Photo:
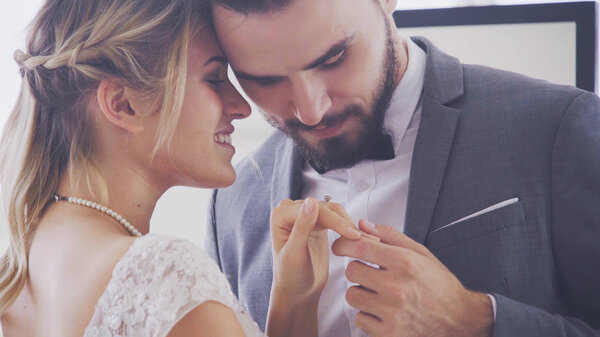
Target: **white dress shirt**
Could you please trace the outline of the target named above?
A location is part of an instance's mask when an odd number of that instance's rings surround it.
[[[408,52],[408,63],[407,68],[394,92],[392,100],[384,120],[384,130],[392,136],[395,158],[391,160],[381,161],[365,160],[348,169],[333,170],[321,175],[316,172],[310,165],[305,165],[303,172],[303,197],[311,196],[320,201],[324,195],[330,195],[333,202],[343,204],[356,223],[361,219],[367,219],[376,224],[385,224],[393,226],[403,232],[408,192],[409,176],[413,152],[421,115],[420,99],[423,88],[426,64],[426,53],[410,39],[405,39]],[[330,250],[330,262],[329,281],[321,297],[319,305],[319,336],[328,337],[350,336],[354,337],[367,336],[354,323],[354,318],[358,311],[348,305],[345,299],[346,289],[354,285],[345,278],[345,270],[349,262],[354,259],[334,256]],[[329,235],[329,246],[340,236],[330,230]]]

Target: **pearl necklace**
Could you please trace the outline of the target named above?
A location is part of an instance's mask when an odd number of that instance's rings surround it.
[[[55,202],[64,201],[74,204],[80,205],[95,209],[112,217],[124,227],[130,234],[134,236],[140,237],[143,235],[123,217],[111,209],[107,207],[97,203],[83,199],[65,196],[54,195]]]

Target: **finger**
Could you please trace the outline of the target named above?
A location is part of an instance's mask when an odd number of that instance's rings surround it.
[[[367,233],[359,229],[359,231],[361,231],[362,237],[368,239],[373,240],[377,242],[381,242],[381,239],[378,237]]]
[[[317,203],[313,198],[308,198],[304,200],[301,208],[297,214],[288,242],[286,243],[287,249],[298,252],[307,250],[308,242],[311,233],[315,228],[319,211]]]
[[[285,200],[281,200],[278,206],[287,206],[291,205],[296,204],[296,201],[294,201],[290,199],[283,199]]]
[[[285,199],[280,202],[279,205],[272,210],[270,220],[272,230],[274,227],[286,230],[290,233],[301,208],[305,200],[295,200]]]
[[[286,228],[291,231],[297,215],[298,211],[302,206],[304,200],[297,201],[293,201],[289,199],[285,199],[280,202],[278,206],[272,209],[271,214],[270,220],[272,227],[277,224],[277,227]]]
[[[424,255],[430,255],[429,250],[406,235],[389,225],[376,225],[367,220],[361,219],[359,222],[359,228],[367,233],[380,238],[382,243],[404,248],[411,250]]]
[[[302,205],[303,204],[298,204],[288,199],[281,202],[279,206],[275,208],[271,211],[270,220],[271,231],[273,248],[275,252],[279,252],[288,240],[297,217]]]
[[[354,258],[378,265],[385,269],[387,269],[394,260],[403,258],[402,248],[396,247],[372,240],[367,239],[353,240],[349,240],[342,237],[334,241],[332,248],[332,252],[337,256],[344,256]]]
[[[356,240],[361,238],[361,233],[355,226],[354,222],[352,220],[345,217],[332,210],[327,207],[320,207],[319,212],[318,221],[317,219],[318,224],[326,228],[330,229],[347,238],[351,240]]]
[[[369,314],[379,318],[382,308],[379,300],[379,296],[375,293],[363,287],[359,286],[354,286],[347,289],[345,298],[348,304],[352,307],[361,311]]]
[[[374,337],[385,336],[379,331],[382,331],[383,323],[379,318],[364,312],[359,312],[355,317],[354,321],[356,326],[363,331],[369,336]]]
[[[347,212],[345,208],[342,204],[331,202],[327,202],[329,203],[320,203],[321,207],[325,207],[343,217],[353,224],[355,223],[353,218]]]
[[[354,220],[353,219],[346,210],[344,206],[340,204],[331,202],[324,204],[325,203],[320,203],[321,207],[326,207],[341,216],[348,220],[350,222],[354,224]],[[373,240],[380,241],[380,238],[376,236],[372,235],[369,234],[363,231],[360,231],[362,236]]]
[[[380,269],[369,266],[362,262],[354,260],[350,262],[346,268],[345,273],[346,277],[350,282],[355,283],[372,290],[378,292],[379,287],[381,282],[384,278],[384,272]]]

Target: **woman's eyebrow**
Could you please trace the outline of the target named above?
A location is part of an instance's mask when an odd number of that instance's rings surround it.
[[[222,64],[226,65],[228,64],[228,60],[223,56],[214,56],[209,59],[209,60],[205,62],[204,66],[206,66],[214,62],[222,63]]]

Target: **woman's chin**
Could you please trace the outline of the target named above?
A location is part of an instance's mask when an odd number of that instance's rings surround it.
[[[234,183],[236,179],[236,175],[235,170],[232,170],[232,173],[230,174],[220,182],[220,186],[216,186],[212,188],[225,188],[230,186]]]
[[[207,175],[202,176],[197,179],[198,183],[195,187],[206,188],[212,188],[210,189],[219,188],[225,188],[231,186],[235,182],[236,178],[236,173],[232,166],[226,168],[222,168],[219,170],[215,170],[213,174]]]

